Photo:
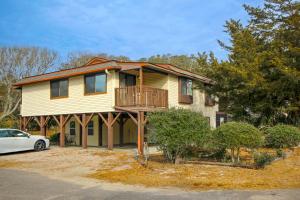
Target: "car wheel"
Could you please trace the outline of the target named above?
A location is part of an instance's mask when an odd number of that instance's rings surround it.
[[[41,140],[39,140],[35,143],[34,148],[34,150],[37,151],[41,151],[45,149],[45,142]]]

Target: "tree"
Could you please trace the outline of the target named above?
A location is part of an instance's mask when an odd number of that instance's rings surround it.
[[[208,137],[210,133],[210,127],[208,122],[206,118],[202,114],[188,110],[171,108],[170,110],[166,111],[162,111],[150,113],[149,117],[150,133],[150,140],[158,145],[159,149],[162,150],[166,158],[171,161],[175,163],[176,158],[183,158],[185,157],[189,147],[194,146],[204,146]]]
[[[277,125],[275,126],[266,128],[264,132],[266,133],[266,138],[265,136],[266,144],[269,147],[278,148],[282,148],[298,146],[300,142],[300,129],[296,127],[288,125]]]
[[[110,55],[103,53],[96,53],[78,52],[73,52],[68,54],[68,58],[66,62],[61,64],[63,69],[78,67],[81,66],[85,64],[91,59],[95,57],[101,57],[114,60],[125,61],[130,61],[130,59],[128,57],[124,56],[116,56]]]
[[[151,56],[148,58],[141,58],[140,61],[145,61],[155,63],[157,63],[172,64],[183,69],[190,71],[197,72],[198,67],[198,63],[195,55],[177,55],[165,54],[161,55],[157,54],[159,55]]]
[[[0,50],[0,121],[9,116],[13,114],[19,107],[21,100],[21,93],[17,90],[13,89],[13,83],[14,83],[24,77],[40,74],[45,72],[52,67],[57,57],[57,53],[44,48],[30,47],[2,47]]]
[[[230,149],[231,154],[232,162],[239,162],[240,160],[240,150],[242,147],[247,148],[256,148],[262,145],[263,144],[263,140],[262,133],[256,128],[254,126],[247,123],[241,122],[229,122],[223,124],[219,127],[213,131],[212,143],[217,147],[221,149]]]
[[[228,59],[217,64],[201,58],[200,61],[207,65],[200,65],[200,71],[214,80],[215,84],[211,87],[206,87],[206,90],[220,98],[227,105],[223,107],[232,114],[234,119],[241,120],[245,120],[256,125],[267,124],[275,124],[279,122],[294,124],[300,124],[300,16],[299,12],[300,8],[300,3],[295,1],[287,0],[265,0],[264,8],[257,8],[246,5],[244,6],[250,17],[249,23],[244,27],[239,21],[231,20],[226,22],[225,29],[231,39],[231,45],[227,45],[219,40],[220,45],[229,52]]]

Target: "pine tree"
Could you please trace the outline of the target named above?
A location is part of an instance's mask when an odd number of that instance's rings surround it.
[[[274,124],[279,122],[295,124],[299,124],[300,120],[300,17],[299,13],[300,7],[300,3],[289,0],[265,0],[264,8],[258,8],[247,5],[244,6],[250,17],[249,23],[244,27],[238,20],[230,20],[226,22],[225,29],[231,39],[231,45],[227,45],[219,40],[220,45],[229,52],[228,59],[218,64],[207,61],[207,66],[202,64],[200,70],[208,76],[215,80],[215,84],[211,87],[206,88],[209,92],[217,95],[223,102],[225,110],[232,114],[235,119],[249,121],[257,125],[264,124]],[[199,62],[203,62],[203,58],[199,57]]]

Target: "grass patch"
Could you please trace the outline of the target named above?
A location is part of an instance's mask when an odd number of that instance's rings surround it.
[[[275,162],[268,166],[264,169],[260,170],[227,167],[225,166],[217,166],[190,164],[173,165],[165,162],[162,156],[151,156],[148,167],[141,166],[128,155],[119,155],[116,162],[106,161],[105,167],[98,170],[94,173],[89,175],[89,177],[103,180],[111,182],[120,182],[126,184],[132,184],[143,185],[149,187],[178,187],[186,189],[206,190],[209,189],[266,189],[289,188],[300,188],[300,148],[296,148],[290,157]]]
[[[0,161],[0,168],[15,168],[21,165],[21,163],[16,161]]]

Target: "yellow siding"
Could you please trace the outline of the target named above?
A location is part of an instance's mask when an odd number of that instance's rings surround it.
[[[205,106],[205,96],[204,92],[203,92],[198,89],[193,89],[193,104],[179,104],[178,101],[178,77],[174,75],[169,75],[168,82],[168,91],[169,107],[175,107],[179,108],[179,107],[187,109],[190,109],[197,112],[200,112],[205,116],[210,118],[210,123],[211,127],[216,127],[216,113],[218,110],[218,105],[212,106]]]
[[[118,86],[118,73],[111,71],[107,76],[107,93],[105,94],[90,95],[86,96],[84,94],[84,76],[78,76],[69,78],[69,98],[54,99],[50,99],[50,82],[48,81],[30,85],[22,87],[22,99],[21,116],[28,116],[48,115],[59,114],[81,113],[96,112],[102,112],[113,111],[114,102],[114,88]]]
[[[168,75],[160,74],[161,73],[156,73],[150,72],[152,73],[147,72],[145,73],[144,74],[144,85],[156,88],[165,89],[169,88],[168,87]]]

